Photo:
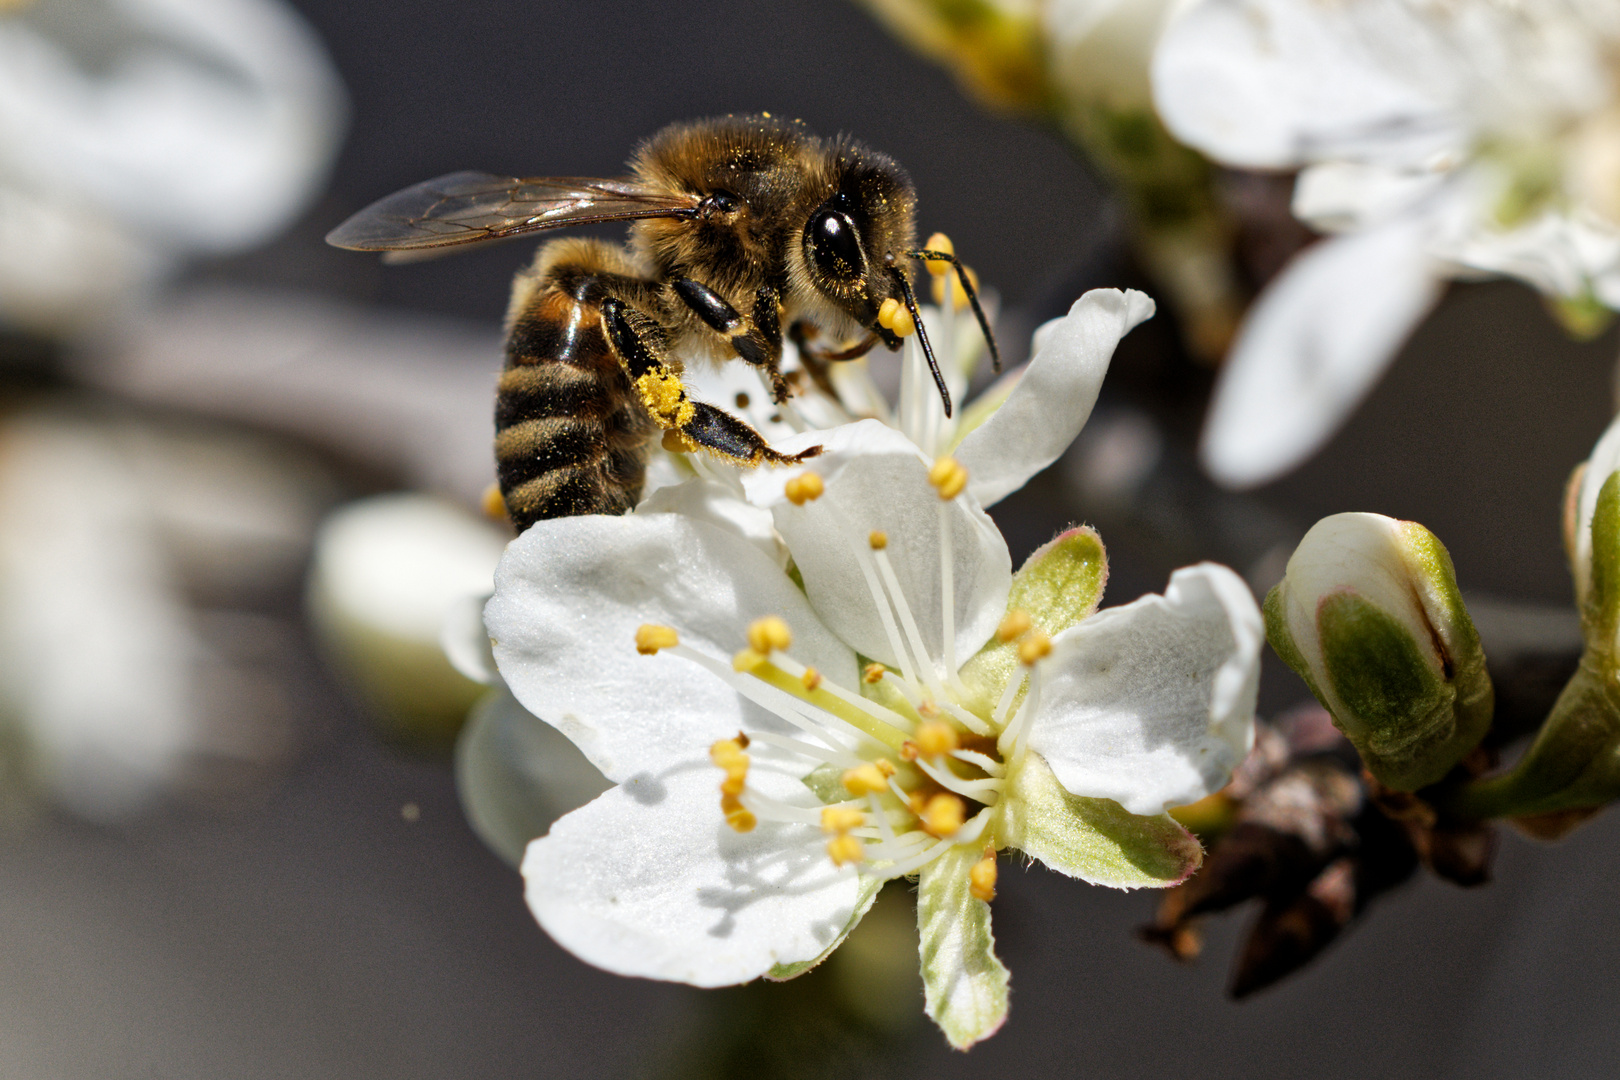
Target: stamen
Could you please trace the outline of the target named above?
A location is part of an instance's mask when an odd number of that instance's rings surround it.
[[[876,662],[866,664],[862,674],[863,681],[868,684],[876,684],[882,680],[887,670],[883,664]]]
[[[750,647],[756,652],[767,654],[776,650],[787,650],[793,641],[791,631],[786,622],[779,617],[773,615],[764,617],[751,623],[746,634]]]
[[[1036,662],[1050,654],[1052,649],[1051,638],[1044,631],[1037,629],[1032,629],[1020,644],[1018,650],[1019,661],[1026,666],[1033,666]]]
[[[950,751],[950,756],[978,767],[994,778],[1004,777],[1006,772],[1004,764],[978,751],[957,749]]]
[[[486,517],[495,521],[505,521],[508,517],[507,507],[499,485],[491,483],[484,491],[480,501],[482,510]]]
[[[830,840],[826,846],[827,853],[837,867],[864,861],[867,846],[857,838],[846,834],[837,836]]]
[[[902,642],[891,607],[880,582],[873,555],[869,548],[856,546],[854,550],[864,578],[889,641],[889,645],[900,665],[900,675],[907,687],[905,695],[914,704],[919,694],[919,687],[911,672],[912,664]]]
[[[872,818],[876,819],[884,842],[894,842],[895,835],[887,814],[883,810],[877,793],[868,793],[867,798]]]
[[[757,826],[757,817],[743,805],[737,796],[729,795],[722,795],[721,806],[727,824],[736,832],[745,833],[752,831]]]
[[[861,811],[848,806],[838,805],[830,805],[822,808],[820,815],[820,826],[825,833],[832,834],[846,833],[865,824],[865,814]]]
[[[678,646],[672,650],[675,654],[698,664],[719,677],[729,686],[749,700],[773,713],[785,721],[816,737],[836,753],[848,753],[836,730],[828,727],[820,716],[802,710],[803,698],[790,693],[783,693],[771,683],[758,679],[741,677],[726,663],[686,646]]]
[[[679,638],[675,628],[656,624],[643,624],[636,630],[635,639],[637,652],[643,655],[652,655],[663,649],[676,647],[679,643]]]
[[[839,694],[830,692],[837,685],[824,680],[816,689],[807,689],[802,678],[803,668],[782,657],[785,663],[780,666],[769,661],[758,664],[749,671],[755,678],[812,705],[874,740],[897,750],[906,737],[906,731],[874,714],[883,707],[846,691]]]
[[[954,245],[947,235],[941,232],[936,232],[930,236],[923,246],[924,251],[954,255]],[[929,259],[923,261],[928,272],[937,278],[949,275],[953,269],[949,259]]]
[[[889,780],[875,764],[866,763],[858,767],[847,770],[842,774],[841,783],[852,795],[858,797],[888,790]]]
[[[816,685],[812,686],[807,682],[808,674],[812,669],[799,667],[796,661],[785,655],[778,655],[773,662],[789,675],[798,677],[805,685],[806,691],[814,701],[822,693],[828,693],[845,703],[863,711],[873,718],[894,728],[903,733],[912,727],[912,722],[904,716],[853,691],[847,690],[837,683],[818,676]],[[834,712],[842,719],[842,710]]]
[[[954,536],[948,504],[941,500],[938,511],[941,542],[940,546],[942,601],[942,653],[948,678],[954,690],[961,694],[963,689],[957,669],[955,649],[954,590]]]
[[[825,484],[818,473],[807,471],[791,478],[784,484],[784,495],[794,506],[801,506],[820,497],[825,492]]]
[[[963,828],[958,836],[939,840],[917,855],[884,869],[882,877],[886,879],[892,879],[908,875],[930,862],[953,845],[977,842],[987,824],[991,810],[987,809],[979,813],[968,825]]]
[[[1019,690],[1025,683],[1026,673],[1024,669],[1016,669],[1010,674],[993,715],[994,725],[999,728],[1005,728],[1008,713],[1016,697]]]
[[[1027,722],[1039,706],[1041,683],[1038,669],[1031,669],[1029,691],[1009,724],[998,739],[998,749],[1005,760],[1011,761],[1021,752],[1026,733]]]
[[[958,777],[946,770],[919,759],[915,761],[915,766],[946,789],[978,802],[993,806],[1006,786],[1000,779],[990,778],[967,780]]]
[[[806,691],[814,691],[822,684],[823,679],[819,672],[813,667],[806,667],[803,673],[800,677]]]
[[[987,846],[983,856],[969,871],[970,894],[976,899],[988,903],[995,899],[997,876],[996,854],[993,847]]]
[[[755,740],[820,762],[845,768],[855,767],[861,763],[861,759],[852,753],[835,751],[771,732],[756,732],[754,736]]]
[[[953,834],[962,827],[966,818],[966,807],[961,797],[951,793],[938,793],[929,798],[919,816],[924,829],[932,836],[943,837]]]
[[[914,737],[916,746],[921,754],[931,757],[946,753],[956,748],[958,744],[958,737],[955,729],[946,724],[935,721],[927,721],[918,726]]]
[[[886,532],[879,530],[873,530],[869,535],[868,540],[870,548],[874,550],[885,550],[889,541]]]
[[[936,488],[941,499],[952,500],[964,490],[968,479],[968,471],[954,458],[946,456],[937,459],[929,469],[928,478],[930,484]]]
[[[973,733],[983,736],[994,734],[995,728],[963,707],[950,702],[945,702],[940,706],[946,714],[955,719]],[[964,686],[961,691],[965,692]]]
[[[921,678],[937,697],[946,697],[937,672],[930,661],[915,620],[905,599],[898,580],[885,551],[873,551],[873,559],[887,589],[915,658]]]
[[[1032,624],[1029,614],[1021,609],[1009,610],[998,626],[996,633],[997,640],[1004,644],[1013,642],[1024,635],[1030,628]]]

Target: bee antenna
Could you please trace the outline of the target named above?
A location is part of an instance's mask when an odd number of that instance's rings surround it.
[[[952,405],[950,394],[929,341],[922,317],[906,274],[897,267],[891,265],[887,268],[899,284],[907,309],[913,320],[919,341],[943,403],[944,415],[948,418],[952,416]]]
[[[1001,373],[1002,363],[994,336],[977,294],[976,289],[969,277],[966,268],[953,253],[928,250],[918,250],[905,253],[908,257],[923,261],[945,260],[951,264],[968,299],[985,338],[992,360],[993,372]]]

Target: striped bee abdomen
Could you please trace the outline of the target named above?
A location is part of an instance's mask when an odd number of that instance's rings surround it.
[[[638,402],[604,332],[599,307],[603,292],[591,274],[561,274],[552,267],[529,293],[513,317],[507,343],[506,365],[498,384],[495,421],[497,474],[509,515],[520,532],[543,518],[599,513],[623,514],[634,506],[640,495],[645,475],[645,445],[655,427]]]

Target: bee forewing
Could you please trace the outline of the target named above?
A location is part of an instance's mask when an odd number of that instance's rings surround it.
[[[655,217],[682,217],[694,214],[700,199],[695,195],[652,188],[632,181],[585,178],[521,178],[466,171],[423,182],[384,198],[351,217],[327,236],[328,244],[347,249],[376,251],[421,249],[499,240],[539,230],[589,223]]]

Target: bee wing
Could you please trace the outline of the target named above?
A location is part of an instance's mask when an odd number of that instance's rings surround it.
[[[656,189],[628,180],[554,177],[516,178],[466,171],[423,182],[386,197],[352,216],[326,236],[329,244],[346,249],[368,251],[411,251],[500,240],[540,230],[590,223],[657,217],[688,217],[696,213],[700,197]]]

